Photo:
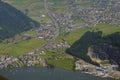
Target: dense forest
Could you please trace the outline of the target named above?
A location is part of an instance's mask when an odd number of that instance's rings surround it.
[[[88,54],[88,49],[91,48],[93,49],[93,53],[90,55],[94,55],[93,57],[99,56],[98,57],[102,60],[109,60],[112,64],[116,64],[120,65],[120,33],[118,32],[114,33],[110,35],[106,36],[104,36],[103,38],[102,33],[101,31],[89,31],[87,32],[77,41],[68,49],[65,51],[68,53],[79,58],[81,58],[88,62],[93,63],[91,59],[88,55],[87,52]]]
[[[40,24],[34,21],[28,17],[23,13],[10,5],[1,1],[0,2],[0,41],[4,40],[3,39],[12,37],[16,34],[18,34],[24,31],[26,31],[34,27],[39,27],[40,25]]]

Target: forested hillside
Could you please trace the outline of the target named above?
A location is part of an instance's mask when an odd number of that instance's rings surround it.
[[[83,59],[88,62],[92,63],[92,61],[89,55],[87,54],[90,53],[91,57],[94,58],[98,58],[102,60],[108,60],[111,62],[109,63],[116,64],[120,65],[120,53],[119,55],[120,51],[120,33],[118,32],[105,36],[102,36],[102,32],[100,31],[88,31],[68,49],[67,48],[67,53],[71,54],[72,55]],[[91,49],[91,50],[88,49],[92,48]]]
[[[18,34],[24,31],[26,31],[34,27],[39,27],[40,26],[39,23],[36,22],[31,19],[24,14],[20,11],[8,4],[1,1],[0,2],[0,41],[6,38],[8,38],[12,37],[16,34]]]

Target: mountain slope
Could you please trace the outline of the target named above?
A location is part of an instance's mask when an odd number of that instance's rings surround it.
[[[91,58],[92,57],[97,58],[97,57],[102,60],[109,60],[112,64],[116,64],[120,65],[120,32],[117,32],[103,37],[102,34],[102,32],[100,31],[89,31],[87,32],[77,41],[68,49],[66,50],[67,52],[68,53],[72,55],[83,59],[88,62],[93,63],[91,59]],[[92,51],[88,49],[91,48],[92,48]],[[89,52],[91,54],[88,55]],[[92,55],[91,56],[90,58],[90,56],[89,55]]]
[[[118,32],[115,33],[102,38],[101,42],[100,42],[90,48],[93,50],[89,52],[89,51],[88,49],[88,53],[90,53],[91,58],[97,58],[101,60],[110,60],[108,61],[112,64],[116,64],[120,65],[120,33]]]
[[[96,40],[101,38],[101,32],[94,32],[96,33],[92,32],[89,31],[87,32],[78,40],[74,43],[73,43],[71,47],[66,50],[66,52],[72,55],[82,59],[90,63],[93,63],[94,64],[90,58],[87,54],[88,48],[93,45],[97,43],[98,41]]]
[[[3,39],[12,37],[16,34],[20,33],[24,31],[26,31],[34,27],[39,27],[39,23],[36,22],[29,18],[21,12],[15,8],[8,4],[1,1],[0,2],[0,40],[4,40]]]

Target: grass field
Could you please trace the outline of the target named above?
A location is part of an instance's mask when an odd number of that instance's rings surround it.
[[[53,51],[55,52],[49,51],[47,51],[46,54],[40,54],[41,57],[45,59],[47,59],[47,64],[50,65],[55,66],[53,67],[63,68],[68,70],[72,70],[74,66],[74,58],[71,56],[67,54],[63,54],[58,52]],[[50,60],[49,61],[49,59],[50,59]]]
[[[41,57],[46,58],[51,58],[56,57],[56,58],[61,56],[61,54],[54,52],[50,51],[46,51],[48,52],[45,52],[45,54],[40,54]],[[39,53],[41,53],[40,51]]]
[[[41,23],[42,22],[52,22],[52,20],[48,17],[43,18],[37,17],[30,17],[34,20],[36,20],[36,21]]]
[[[66,40],[69,44],[73,44],[74,42],[78,40],[83,36],[85,32],[90,31],[94,31],[92,30],[97,31],[102,31],[103,32],[102,35],[105,36],[109,35],[116,32],[120,32],[120,27],[116,26],[114,26],[106,24],[99,24],[94,27],[91,27],[83,28],[69,32],[68,34],[64,36],[60,36],[56,39],[56,43],[57,43],[61,42],[61,38],[62,39]]]
[[[74,60],[72,59],[64,59],[62,60],[48,60],[47,63],[54,66],[59,68],[63,68],[68,70],[72,70],[74,65],[73,61],[74,63]]]
[[[0,54],[10,54],[14,56],[20,56],[18,55],[24,54],[28,52],[32,51],[37,48],[43,44],[44,44],[44,41],[36,38],[33,38],[33,39],[21,41],[16,44],[12,43],[7,44],[1,43],[0,44]]]
[[[62,12],[63,12],[67,9],[68,5],[66,4],[54,4],[53,6],[52,4],[52,8],[51,11]]]

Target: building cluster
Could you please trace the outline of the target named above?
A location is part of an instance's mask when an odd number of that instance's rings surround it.
[[[4,56],[0,58],[0,69],[7,68],[9,65],[10,64],[17,60],[16,58],[13,58],[13,56],[7,55],[8,56]]]
[[[102,67],[98,67],[94,65],[87,63],[86,62],[82,60],[79,60],[75,62],[75,67],[76,65],[75,70],[79,70],[85,73],[94,75],[95,76],[108,77],[119,79],[120,79],[120,73],[118,70],[117,72],[118,65],[110,65],[110,64],[106,66]]]
[[[45,62],[44,59],[41,58],[39,54],[37,54],[34,52],[29,52],[28,54],[24,54],[18,57],[19,60],[26,66],[31,66],[40,65],[45,66]]]
[[[31,53],[24,54],[15,58],[14,57],[9,55],[5,56],[2,56],[0,59],[0,69],[3,69],[16,67],[29,66],[27,67],[32,66],[38,65],[41,66],[46,66],[46,64],[44,60],[44,59],[41,58],[39,54],[37,54],[34,52],[29,52]]]
[[[69,48],[71,46],[65,41],[62,42],[58,44],[53,45],[53,48],[58,48],[56,49],[63,48]]]
[[[119,21],[120,17],[118,16],[120,13],[120,7],[119,9],[120,5],[119,7],[120,2],[110,1],[101,0],[97,1],[99,0],[92,1],[94,0],[84,1],[78,1],[76,0],[76,3],[79,2],[83,3],[82,2],[86,3],[84,2],[88,3],[89,1],[89,4],[87,5],[78,5],[80,4],[71,6],[70,7],[72,14],[72,19],[76,20],[76,19],[84,21],[85,23],[91,25],[95,26],[96,24],[101,23],[113,24],[118,25],[120,24],[120,19]]]
[[[17,38],[12,41],[16,44],[20,41],[23,40],[28,40],[33,38],[37,38],[47,40],[51,40],[53,37],[54,39],[54,37],[56,34],[55,35],[56,29],[52,23],[44,22],[40,24],[42,25],[40,27],[36,29],[34,34],[24,33],[26,34],[21,34],[20,37]]]
[[[56,30],[53,24],[52,23],[44,22],[45,23],[41,23],[41,27],[36,31],[39,32],[35,35],[39,38],[42,39],[51,39],[55,36],[55,32]]]
[[[111,0],[112,1],[98,0],[69,0],[72,1],[72,2],[68,8],[68,11],[67,8],[65,12],[52,12],[52,15],[56,21],[59,25],[59,27],[64,28],[62,29],[67,31],[76,29],[90,26],[95,26],[100,23],[106,23],[111,25],[115,25],[119,26],[120,24],[120,10],[119,6],[120,2]],[[75,23],[75,22],[77,20],[81,22]]]

